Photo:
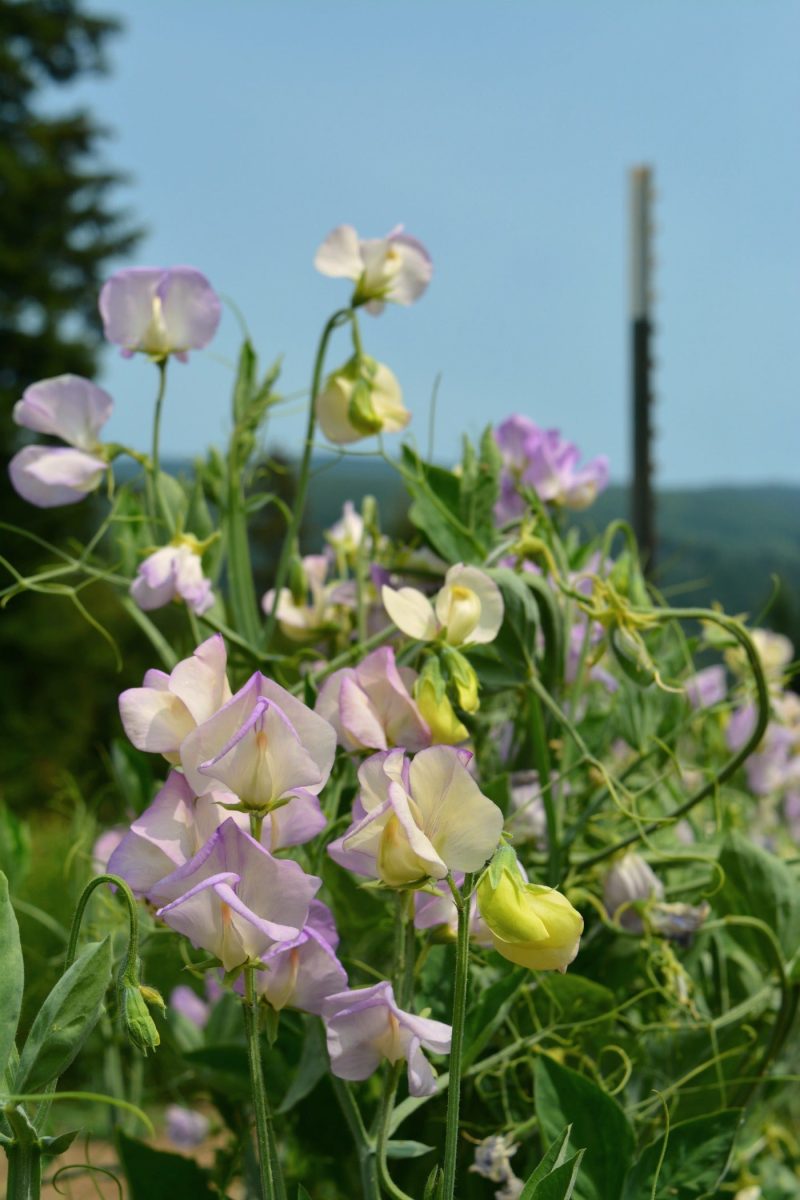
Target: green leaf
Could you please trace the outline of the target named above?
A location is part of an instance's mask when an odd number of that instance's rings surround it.
[[[386,1151],[387,1157],[398,1159],[415,1158],[423,1156],[435,1150],[435,1147],[411,1140],[391,1140],[387,1142]]]
[[[549,1147],[543,1158],[528,1179],[519,1200],[529,1200],[533,1193],[533,1188],[564,1162],[569,1145],[569,1140],[571,1132],[571,1126],[567,1125]]]
[[[9,896],[8,882],[4,874],[0,871],[0,963],[2,967],[0,971],[0,1080],[8,1062],[15,1040],[23,995],[24,971],[18,924]]]
[[[671,1200],[696,1200],[718,1195],[718,1186],[725,1172],[741,1116],[740,1110],[723,1110],[715,1114],[694,1119],[673,1126],[669,1132],[647,1146],[626,1177],[623,1200]],[[666,1135],[668,1147],[659,1172],[658,1167]],[[658,1170],[658,1179],[654,1194],[653,1187]]]
[[[173,476],[162,471],[158,474],[158,487],[161,498],[168,515],[171,529],[184,528],[188,505],[188,501],[185,489],[181,482]]]
[[[424,1193],[423,1200],[440,1200],[444,1179],[442,1168],[437,1165],[432,1170],[426,1182]]]
[[[725,838],[718,861],[725,874],[725,883],[713,902],[718,911],[729,914],[744,914],[762,920],[775,934],[787,960],[794,955],[800,942],[800,889],[796,877],[787,865],[740,834],[732,833]],[[730,932],[763,962],[772,965],[772,959],[764,937],[756,931],[731,927]]]
[[[237,371],[233,394],[233,425],[239,425],[247,412],[256,381],[257,359],[255,351],[250,340],[246,339],[242,345],[239,356]]]
[[[569,1200],[575,1195],[579,1179],[579,1172],[584,1158],[585,1150],[579,1150],[573,1157],[558,1166],[538,1183],[530,1193],[525,1189],[521,1195],[520,1200]]]
[[[451,563],[463,562],[468,563],[482,562],[485,556],[485,547],[462,522],[460,514],[460,480],[456,475],[439,467],[425,464],[409,446],[403,446],[403,478],[413,502],[409,510],[410,520],[427,538],[434,550]]]
[[[193,1159],[181,1155],[158,1150],[139,1140],[118,1131],[116,1141],[121,1164],[126,1176],[130,1200],[189,1200],[219,1200],[219,1193],[211,1187],[208,1172],[200,1168]]]
[[[535,1066],[536,1112],[543,1135],[551,1142],[558,1138],[565,1125],[571,1124],[574,1143],[585,1148],[583,1167],[574,1189],[577,1200],[619,1200],[626,1172],[632,1157],[634,1140],[632,1131],[624,1112],[616,1102],[589,1079],[545,1056],[540,1056]]]
[[[31,846],[30,831],[27,823],[21,820],[0,800],[0,869],[7,877],[10,887],[17,888],[29,872],[31,854]]]
[[[504,608],[503,624],[493,645],[502,658],[515,664],[517,683],[524,681],[523,669],[526,659],[534,660],[537,634],[539,626],[539,610],[532,594],[520,575],[508,568],[497,568],[487,572],[499,587],[503,596]]]
[[[34,1021],[22,1051],[14,1085],[17,1092],[33,1092],[39,1090],[63,1073],[80,1051],[98,1019],[103,998],[111,980],[112,958],[110,935],[101,942],[89,944],[69,969],[58,981],[45,1000]]]
[[[479,456],[475,455],[475,450],[468,438],[464,437],[464,446],[459,483],[459,516],[465,527],[473,533],[485,547],[492,546],[495,536],[494,508],[499,495],[502,461],[499,449],[493,435],[491,426],[487,426],[481,438]]]
[[[302,1185],[298,1185],[297,1200],[311,1200],[310,1194],[307,1191]]]
[[[497,1029],[505,1020],[511,1008],[517,992],[523,983],[530,980],[530,972],[525,968],[519,968],[504,975],[481,992],[478,1002],[469,1010],[465,1035],[466,1048],[463,1059],[464,1066],[471,1064],[480,1054]]]
[[[281,1114],[288,1112],[300,1101],[310,1094],[320,1080],[327,1073],[327,1059],[321,1025],[318,1020],[312,1018],[306,1021],[306,1031],[299,1062],[294,1077],[277,1111]]]

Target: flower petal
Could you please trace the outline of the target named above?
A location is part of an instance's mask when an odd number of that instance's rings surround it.
[[[48,508],[71,504],[83,500],[87,494],[98,487],[107,468],[104,460],[77,449],[62,447],[27,446],[17,453],[9,463],[9,474],[13,487],[22,498],[38,507]]]
[[[75,448],[90,451],[95,448],[100,430],[111,415],[113,402],[109,394],[89,380],[69,373],[35,383],[27,388],[13,410],[13,419],[19,425],[34,431],[59,437]]]
[[[337,227],[331,231],[317,250],[314,260],[314,266],[321,273],[330,277],[343,277],[358,280],[363,270],[363,261],[357,232],[352,226],[344,224]]]
[[[434,746],[418,753],[410,764],[410,792],[421,814],[423,827],[435,850],[450,869],[472,872],[479,870],[492,855],[500,840],[503,824],[503,814],[497,805],[483,795],[455,749],[445,746]]]
[[[438,626],[432,605],[428,599],[419,590],[409,587],[404,587],[396,590],[384,584],[381,592],[383,605],[389,617],[400,630],[411,638],[428,641],[436,637]]]

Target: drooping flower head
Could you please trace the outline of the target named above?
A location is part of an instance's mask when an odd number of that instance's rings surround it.
[[[322,883],[317,877],[308,875],[294,862],[276,859],[230,819],[225,821],[192,859],[158,883],[151,893],[153,900],[161,905],[157,915],[171,927],[187,936],[193,944],[217,956],[226,971],[263,958],[275,943],[296,939],[307,922],[310,902]]]
[[[610,868],[604,879],[603,888],[604,905],[610,918],[631,932],[642,932],[644,927],[641,915],[642,905],[664,899],[664,885],[644,859],[634,852],[628,852]]]
[[[501,955],[510,961],[530,969],[564,971],[577,954],[584,920],[563,894],[547,886],[526,882],[520,875],[515,855],[509,847],[502,847],[478,884],[477,893],[480,912],[491,934],[494,947]]]
[[[390,618],[407,636],[429,642],[440,636],[451,646],[483,644],[493,641],[502,625],[504,610],[502,595],[498,586],[490,576],[478,568],[459,563],[451,567],[446,573],[444,585],[437,594],[433,603],[419,590],[409,587],[397,589],[384,585],[382,589],[383,603]]]
[[[352,279],[356,284],[352,304],[363,304],[372,315],[382,313],[386,301],[404,305],[410,305],[424,293],[432,276],[432,262],[426,249],[419,241],[404,233],[402,225],[395,227],[386,237],[379,239],[361,239],[351,225],[341,225],[332,230],[315,254],[314,265],[325,276]]]
[[[99,303],[106,339],[122,347],[122,356],[129,357],[138,351],[160,361],[172,353],[181,361],[186,361],[189,350],[203,348],[211,341],[218,327],[221,311],[219,298],[204,275],[192,267],[178,266],[170,268],[141,267],[124,269],[111,276],[100,292]]]
[[[365,657],[357,667],[342,669],[330,675],[320,690],[314,710],[329,721],[336,731],[338,742],[349,751],[386,750],[394,746],[403,746],[412,753],[431,744],[431,735],[411,694],[417,674],[408,668],[397,668],[393,649],[382,647]]]
[[[131,596],[143,611],[151,611],[162,607],[174,600],[181,600],[198,615],[202,615],[214,605],[214,596],[210,582],[203,574],[202,561],[197,540],[188,535],[179,535],[168,545],[160,548],[149,555],[140,565],[130,589]]]
[[[478,871],[495,850],[501,836],[503,817],[499,808],[483,794],[467,768],[471,754],[448,746],[435,746],[422,750],[409,761],[400,749],[374,755],[363,764],[358,773],[360,788],[353,808],[353,823],[343,836],[329,845],[328,851],[337,863],[358,873],[378,878],[391,887],[415,886],[427,878],[442,879],[451,871]]]
[[[54,507],[78,502],[99,486],[109,465],[98,435],[112,413],[113,402],[109,394],[88,380],[72,375],[63,375],[35,383],[27,388],[13,410],[13,420],[20,426],[33,431],[59,437],[67,446],[26,446],[13,457],[9,464],[9,473],[13,487],[25,500],[39,507]]]
[[[403,1060],[407,1060],[409,1092],[414,1096],[431,1095],[435,1090],[435,1075],[423,1052],[423,1048],[443,1055],[450,1051],[451,1027],[441,1022],[416,1016],[398,1008],[390,982],[381,982],[372,987],[347,991],[329,996],[325,1006],[325,1019],[328,1048],[333,1073],[339,1078],[356,1081],[368,1078],[384,1059],[393,1064]]]

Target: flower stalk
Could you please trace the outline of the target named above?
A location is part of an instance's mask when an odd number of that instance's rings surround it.
[[[473,885],[473,874],[466,874],[461,893],[453,881],[452,876],[448,876],[448,883],[458,911],[458,923],[456,947],[456,966],[454,986],[452,1029],[444,1159],[443,1168],[444,1173],[441,1200],[454,1200],[458,1143],[461,1080],[469,966],[469,941],[470,901]]]

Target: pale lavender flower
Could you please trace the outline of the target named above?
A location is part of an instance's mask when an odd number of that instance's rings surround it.
[[[446,1054],[450,1051],[451,1027],[441,1022],[416,1016],[398,1008],[390,982],[383,982],[368,988],[345,991],[328,997],[325,1007],[325,1019],[328,1048],[333,1074],[339,1078],[356,1081],[368,1078],[385,1059],[393,1064],[406,1059],[409,1090],[412,1096],[431,1095],[435,1090],[435,1075],[423,1052],[423,1048],[438,1054]]]
[[[157,914],[171,927],[188,937],[193,944],[217,956],[226,971],[263,958],[276,942],[295,940],[307,922],[310,903],[322,880],[306,874],[295,862],[276,859],[232,820],[227,820],[192,859],[160,882],[150,891],[153,901],[161,905]]]
[[[173,353],[180,361],[186,361],[188,350],[205,348],[216,332],[221,314],[220,301],[205,276],[193,268],[181,266],[170,268],[148,267],[125,269],[115,273],[104,285],[98,298],[106,339],[121,346],[123,356],[128,357],[140,351],[159,361]]]
[[[336,732],[339,744],[351,751],[388,749],[393,746],[403,746],[412,752],[430,745],[431,733],[411,695],[417,672],[396,665],[394,651],[389,647],[381,647],[365,657],[357,667],[343,669],[333,673],[324,683],[318,695],[315,711],[331,723]]]
[[[226,674],[227,654],[222,635],[215,634],[198,646],[190,657],[178,663],[169,676],[159,669],[151,669],[145,675],[142,687],[125,690],[119,697],[120,716],[126,735],[137,749],[162,754],[174,765],[180,761],[179,751],[184,740],[199,725],[205,722],[231,699],[231,693]],[[203,779],[203,791],[211,790]]]
[[[603,899],[606,910],[610,918],[617,921],[627,931],[639,933],[643,931],[644,925],[638,909],[645,903],[664,900],[664,885],[644,859],[634,852],[628,852],[609,871],[605,877],[603,887]]]
[[[168,1106],[165,1111],[166,1125],[166,1136],[173,1145],[182,1149],[194,1149],[203,1142],[207,1136],[210,1128],[210,1121],[203,1113],[174,1104]]]
[[[566,441],[557,430],[543,430],[527,417],[518,414],[509,418],[496,429],[495,437],[504,461],[504,471],[501,480],[501,496],[496,509],[497,520],[503,522],[511,520],[525,512],[525,503],[518,489],[525,487],[534,490],[541,500],[571,509],[582,509],[589,506],[608,483],[608,460],[602,455],[579,467],[580,452],[574,444]]]
[[[109,860],[125,835],[126,831],[123,826],[116,826],[102,832],[95,841],[92,850],[92,869],[95,875],[103,874],[108,871]]]
[[[436,746],[421,750],[409,763],[402,749],[379,753],[364,761],[358,773],[360,789],[353,807],[353,823],[341,838],[328,845],[328,851],[337,863],[358,873],[382,879],[390,887],[406,887],[427,878],[444,879],[450,870],[478,871],[491,856],[500,841],[503,819],[500,809],[480,791],[467,766],[472,754],[449,746]]]
[[[224,805],[237,803],[236,795],[219,790],[196,798],[185,776],[173,770],[150,806],[135,819],[110,858],[109,870],[125,879],[136,895],[147,896],[162,879],[193,858],[225,821],[232,818],[245,832],[249,829],[249,819],[246,813],[227,811]],[[302,795],[268,815],[262,824],[261,845],[272,851],[309,841],[323,829],[326,823],[316,796]]]
[[[800,778],[800,760],[796,752],[796,735],[793,729],[772,720],[768,724],[764,735],[756,750],[750,754],[745,763],[745,771],[750,789],[758,796],[764,796],[785,789]],[[741,748],[751,735],[756,723],[756,706],[748,703],[733,713],[727,726],[726,737],[730,749],[735,751]]]
[[[509,1160],[514,1156],[519,1147],[507,1135],[492,1135],[482,1140],[475,1148],[474,1155],[474,1162],[470,1165],[469,1170],[492,1182],[505,1183],[508,1178],[514,1174]]]
[[[266,811],[301,793],[319,794],[328,779],[335,755],[336,735],[331,725],[275,682],[257,672],[222,708],[190,734],[181,745],[181,761],[188,780],[197,795],[222,788],[234,793],[245,807]]]
[[[288,1006],[318,1015],[323,1015],[328,997],[341,991],[347,984],[347,974],[335,954],[339,938],[330,909],[320,901],[311,900],[308,921],[295,940],[276,943],[263,959],[265,969],[256,973],[256,989],[277,1012]]]
[[[162,607],[174,600],[181,600],[200,617],[214,605],[214,597],[210,581],[203,574],[201,557],[195,539],[182,538],[153,552],[140,564],[136,577],[130,587],[130,594],[143,611],[151,611]]]
[[[276,615],[281,631],[292,641],[304,641],[318,637],[336,624],[336,613],[332,594],[337,584],[326,581],[330,564],[325,555],[309,555],[302,558],[302,566],[307,586],[307,596],[299,602],[288,587],[281,589],[276,610]],[[266,615],[272,612],[275,594],[274,589],[269,589],[262,598],[262,608]]]
[[[13,410],[13,419],[19,425],[32,431],[59,437],[67,446],[27,446],[14,456],[9,464],[11,482],[18,494],[37,507],[54,507],[78,502],[98,487],[108,467],[98,435],[111,414],[114,402],[106,392],[88,380],[72,375],[63,375],[35,383],[27,388]]]
[[[723,701],[727,694],[727,690],[725,670],[722,665],[716,664],[701,670],[686,680],[684,686],[687,698],[692,708],[697,709],[709,708]]]
[[[333,229],[317,251],[314,261],[315,268],[326,276],[351,279],[356,284],[352,303],[363,304],[372,315],[381,314],[387,301],[407,306],[419,299],[429,284],[433,269],[429,254],[420,242],[405,233],[401,224],[382,239],[360,239],[355,229],[347,224]]]
[[[446,938],[455,940],[457,934],[458,914],[453,896],[446,882],[430,882],[424,890],[417,890],[414,894],[414,924],[417,929],[438,929]],[[487,949],[493,946],[491,933],[480,915],[476,894],[472,894],[470,904],[469,935],[474,944]],[[462,887],[464,878],[463,872],[453,872],[453,879],[458,887]]]
[[[177,1012],[198,1029],[202,1030],[206,1025],[210,1016],[210,1005],[192,989],[185,985],[179,985],[172,990],[169,999],[169,1008]]]

